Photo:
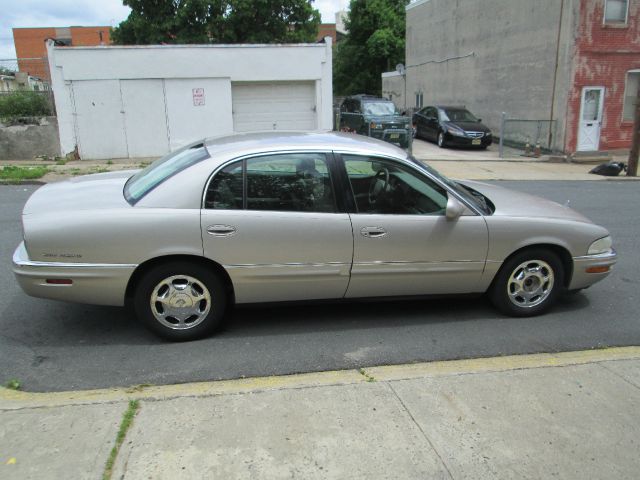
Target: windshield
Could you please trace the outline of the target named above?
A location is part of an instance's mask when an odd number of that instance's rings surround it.
[[[148,193],[167,179],[185,169],[208,158],[209,154],[204,145],[200,144],[185,147],[169,154],[157,160],[139,172],[128,180],[124,189],[124,194],[127,201],[133,205]]]
[[[364,104],[363,108],[365,114],[372,115],[393,115],[397,113],[395,106],[392,102],[368,102]]]
[[[468,111],[464,109],[443,109],[441,111],[442,121],[463,122],[478,122],[478,119],[472,114]]]
[[[439,180],[454,191],[471,204],[487,215],[491,214],[492,210],[488,203],[486,198],[480,194],[475,192],[459,183],[450,179],[428,165],[419,161],[412,156],[408,158],[416,165],[423,170],[429,173],[433,177]]]

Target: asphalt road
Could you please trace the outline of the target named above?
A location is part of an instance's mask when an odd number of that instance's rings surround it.
[[[638,251],[640,232],[639,182],[500,182],[507,186],[562,202],[570,201],[571,206],[611,230],[621,259],[613,275],[585,292],[563,298],[552,312],[542,317],[527,319],[506,318],[496,313],[484,298],[400,302],[376,302],[267,308],[237,308],[228,329],[217,336],[195,342],[176,344],[163,342],[149,333],[122,309],[68,304],[28,297],[17,287],[11,271],[11,256],[21,237],[19,217],[23,204],[36,186],[0,186],[0,309],[0,383],[15,378],[29,391],[54,391],[148,384],[163,384],[350,368],[375,365],[526,353],[563,351],[611,346],[640,345],[640,320],[637,309],[640,262]]]

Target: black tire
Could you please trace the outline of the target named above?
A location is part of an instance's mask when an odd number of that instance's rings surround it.
[[[146,272],[136,286],[134,297],[134,308],[138,319],[150,330],[161,337],[173,341],[187,341],[205,337],[221,327],[227,305],[227,292],[223,283],[214,272],[204,266],[185,261],[177,261],[159,265]],[[152,305],[152,296],[158,300]]]
[[[439,132],[437,138],[437,143],[440,148],[446,148],[446,142],[444,132]]]
[[[558,256],[550,250],[539,248],[531,248],[518,253],[511,257],[502,265],[489,290],[489,297],[496,308],[506,315],[518,317],[526,317],[539,315],[547,311],[555,302],[563,289],[565,273],[562,263]]]

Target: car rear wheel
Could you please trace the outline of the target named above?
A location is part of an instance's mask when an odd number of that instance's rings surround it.
[[[143,276],[135,291],[134,304],[137,317],[152,331],[158,335],[169,340],[178,341],[194,340],[208,335],[221,326],[227,302],[227,297],[224,285],[216,275],[207,268],[190,262],[172,262],[152,268]]]
[[[444,132],[440,132],[438,135],[437,139],[437,143],[440,148],[444,148],[446,147],[446,143],[445,139]]]
[[[513,316],[522,317],[533,316],[541,314],[548,310],[556,300],[564,283],[564,272],[562,263],[556,254],[548,250],[542,249],[530,249],[516,254],[505,262],[496,277],[489,292],[491,301],[502,313]]]

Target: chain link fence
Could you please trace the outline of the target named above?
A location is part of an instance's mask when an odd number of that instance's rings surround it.
[[[48,62],[47,58],[14,58],[12,59],[0,59],[0,120],[4,125],[27,124],[38,124],[41,117],[55,115],[55,104],[52,91],[50,87]]]
[[[502,147],[510,147],[518,150],[522,150],[526,153],[535,152],[551,153],[554,149],[554,144],[556,135],[557,123],[555,120],[544,120],[508,118],[503,114],[500,131],[500,135],[501,157],[502,155]]]

